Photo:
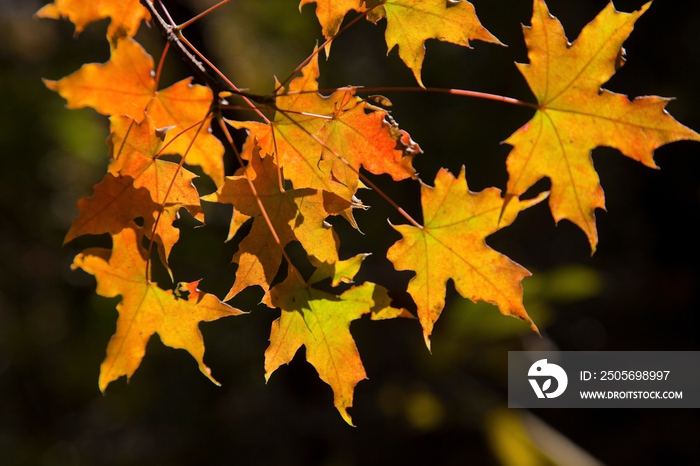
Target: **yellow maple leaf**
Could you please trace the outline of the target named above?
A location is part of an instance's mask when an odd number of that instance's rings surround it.
[[[301,0],[299,6],[300,10],[305,4],[316,3],[316,15],[322,27],[322,32],[325,38],[329,39],[335,35],[339,30],[345,15],[352,10],[360,12],[364,11],[363,0]],[[326,52],[329,52],[329,48],[326,48]]]
[[[306,358],[317,370],[320,378],[332,387],[334,395],[334,404],[345,421],[352,426],[352,420],[346,409],[352,407],[354,388],[366,375],[359,353],[349,330],[351,322],[370,312],[379,319],[386,318],[403,317],[407,315],[405,310],[392,308],[386,289],[373,283],[367,282],[346,291],[339,296],[312,288],[290,271],[286,280],[269,290],[263,301],[269,306],[282,308],[281,316],[273,322],[269,346],[265,352],[265,376],[268,381],[273,372],[283,364],[288,364],[302,345],[306,346]]]
[[[121,296],[123,300],[116,306],[119,313],[116,332],[112,337],[107,347],[107,355],[101,366],[99,388],[104,392],[109,383],[123,376],[131,377],[140,364],[145,352],[147,341],[156,332],[166,346],[186,350],[195,358],[202,373],[218,386],[218,382],[211,376],[211,370],[203,363],[204,347],[203,339],[198,327],[199,322],[216,320],[223,317],[244,313],[221,302],[213,295],[201,292],[197,288],[198,281],[183,285],[188,294],[187,299],[178,297],[168,290],[163,290],[146,278],[146,251],[141,247],[142,231],[133,223],[113,237],[113,251],[102,249],[89,249],[75,257],[73,268],[80,268],[97,277],[97,294],[107,297]]]
[[[445,306],[446,281],[452,279],[456,289],[461,295],[474,301],[483,300],[495,304],[503,314],[514,316],[532,323],[522,304],[522,279],[531,275],[528,271],[505,256],[491,249],[484,241],[487,236],[512,223],[520,211],[538,203],[547,196],[547,192],[527,201],[512,200],[501,214],[503,202],[499,188],[489,188],[479,193],[473,193],[468,190],[464,168],[457,179],[446,169],[441,169],[436,176],[434,188],[423,184],[420,188],[424,222],[422,229],[406,225],[393,226],[404,237],[389,249],[387,256],[397,270],[411,270],[417,273],[410,281],[407,290],[417,305],[418,317],[422,326],[426,344],[430,347],[430,337],[433,327]]]
[[[500,41],[482,26],[471,3],[463,0],[390,0],[368,2],[368,6],[378,3],[369,13],[367,19],[375,23],[384,18],[388,19],[385,37],[389,53],[395,46],[399,46],[399,56],[412,71],[417,81],[422,87],[421,70],[425,55],[425,40],[436,39],[469,48],[471,40],[479,40],[502,45]]]
[[[594,252],[598,241],[594,211],[605,206],[603,192],[591,158],[591,150],[600,146],[614,147],[631,158],[655,169],[653,151],[661,145],[680,140],[700,140],[700,135],[679,123],[663,110],[669,99],[652,96],[640,97],[631,102],[626,96],[599,88],[616,73],[624,54],[622,44],[632,31],[634,23],[649,8],[650,2],[634,13],[618,13],[611,2],[591,23],[584,28],[575,42],[570,44],[559,21],[550,14],[544,0],[534,0],[532,25],[524,29],[530,64],[517,64],[538,101],[538,110],[533,119],[505,141],[514,147],[507,160],[509,176],[507,196],[518,196],[544,176],[551,179],[550,207],[555,220],[569,219],[585,232]]]

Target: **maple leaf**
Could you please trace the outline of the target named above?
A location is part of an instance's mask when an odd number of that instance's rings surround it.
[[[352,420],[346,409],[352,407],[354,388],[366,375],[359,353],[349,330],[350,323],[363,315],[371,312],[382,318],[392,318],[406,315],[406,310],[392,308],[386,289],[373,283],[367,282],[346,291],[339,296],[315,289],[300,280],[291,270],[288,277],[269,291],[262,301],[272,308],[281,308],[281,315],[272,325],[269,347],[265,350],[265,376],[268,381],[273,372],[283,364],[288,364],[302,345],[306,346],[306,358],[317,370],[320,378],[332,387],[334,395],[334,404],[346,422],[352,426]]]
[[[203,222],[204,218],[197,189],[191,182],[198,176],[174,163],[159,159],[160,151],[164,141],[156,135],[157,131],[151,119],[146,117],[140,125],[127,116],[115,116],[110,118],[112,129],[110,140],[113,159],[108,168],[109,173],[115,176],[132,178],[133,182],[131,186],[119,191],[96,191],[96,195],[89,201],[84,201],[82,206],[84,210],[76,221],[79,225],[82,216],[87,220],[95,216],[107,215],[114,209],[132,208],[127,212],[135,218],[143,216],[148,237],[160,213],[160,218],[154,238],[162,245],[161,260],[170,272],[167,260],[173,246],[179,239],[179,230],[172,225],[178,217],[178,210],[183,207],[198,221]],[[142,196],[134,192],[144,188],[150,193],[152,203],[133,203],[134,196]],[[120,212],[119,218],[125,218],[124,212]]]
[[[126,176],[116,176],[108,172],[101,182],[95,185],[93,196],[79,199],[77,204],[80,213],[72,223],[70,228],[64,239],[65,244],[80,236],[88,234],[98,235],[104,233],[117,234],[133,220],[140,217],[153,221],[153,215],[158,213],[160,206],[153,201],[149,190],[145,188],[135,188],[133,178]]]
[[[214,383],[220,385],[211,375],[211,370],[203,363],[204,345],[198,326],[199,322],[216,320],[223,317],[244,313],[221,302],[213,295],[201,292],[196,288],[199,282],[185,283],[184,288],[189,294],[187,299],[176,297],[171,290],[164,290],[148,280],[145,275],[146,265],[145,250],[140,246],[142,237],[141,229],[133,223],[113,237],[113,248],[111,252],[105,249],[90,249],[76,256],[72,268],[80,268],[96,277],[98,294],[107,297],[123,297],[117,308],[119,315],[116,332],[112,337],[107,347],[107,355],[101,366],[99,381],[100,390],[104,392],[109,383],[124,375],[130,378],[139,366],[144,355],[147,342],[153,334],[157,332],[165,346],[187,350],[196,360],[202,373]]]
[[[320,262],[316,260],[312,261],[317,268],[308,281],[308,284],[312,285],[328,278],[331,278],[331,285],[335,287],[342,283],[352,283],[352,279],[358,272],[363,262],[370,254],[359,254],[349,259],[333,262]]]
[[[200,165],[203,170],[218,186],[223,182],[224,172],[223,158],[224,150],[223,145],[210,131],[210,122],[198,125],[208,114],[213,98],[213,93],[208,87],[191,84],[192,78],[187,78],[163,90],[156,91],[153,73],[153,59],[134,39],[127,37],[118,40],[111,48],[111,59],[103,64],[92,63],[84,65],[77,71],[57,81],[43,80],[48,88],[59,93],[67,102],[67,107],[73,109],[90,107],[105,115],[126,115],[141,123],[147,113],[158,128],[170,127],[164,139],[170,153],[188,154],[186,160],[189,165]]]
[[[111,57],[109,61],[103,64],[92,63],[83,65],[79,70],[57,81],[43,79],[45,85],[66,99],[68,109],[90,107],[105,115],[127,115],[140,122],[144,119],[144,110],[153,97],[155,82],[153,75],[153,60],[137,42],[129,36],[110,44]]]
[[[264,153],[275,155],[287,179],[291,180],[295,187],[307,187],[324,190],[335,194],[350,202],[358,188],[360,165],[373,174],[388,174],[396,181],[415,176],[415,171],[412,166],[412,157],[422,152],[405,131],[399,130],[395,124],[389,121],[385,110],[370,105],[354,95],[354,89],[339,89],[327,98],[318,93],[318,57],[316,56],[302,69],[302,76],[291,81],[288,92],[280,89],[276,98],[276,112],[274,120],[270,124],[228,121],[237,129],[245,128],[250,132],[243,150],[243,158],[250,158],[255,146],[259,145]]]
[[[187,78],[155,93],[146,110],[148,114],[160,128],[167,127],[172,127],[166,134],[164,142],[167,146],[167,153],[187,154],[186,161],[187,165],[197,165],[219,186],[223,183],[224,173],[224,165],[223,160],[224,148],[222,144],[211,132],[209,123],[202,125],[197,124],[208,114],[213,100],[213,93],[209,87],[191,84],[192,78]],[[183,133],[186,128],[191,128]]]
[[[150,191],[144,187],[134,188],[134,180],[129,176],[115,176],[108,172],[101,182],[94,186],[94,196],[79,199],[77,204],[80,213],[73,222],[64,240],[65,244],[80,236],[88,234],[97,235],[105,233],[116,234],[128,226],[133,219],[142,218],[146,236],[162,246],[158,251],[162,262],[172,277],[172,273],[168,264],[168,259],[173,246],[179,241],[179,230],[172,225],[179,217],[179,209],[184,206],[191,212],[198,212],[195,219],[202,221],[201,207],[197,204],[182,205],[178,203],[168,203],[165,207],[153,202]]]
[[[483,300],[497,305],[501,313],[528,321],[534,327],[522,304],[522,279],[531,275],[528,271],[505,256],[491,249],[484,241],[487,236],[512,223],[519,212],[538,203],[546,197],[546,192],[533,199],[524,201],[511,201],[502,213],[503,201],[499,188],[489,188],[475,194],[468,190],[463,167],[457,179],[447,169],[441,169],[436,176],[434,189],[422,183],[421,198],[424,221],[422,229],[407,225],[392,226],[404,236],[388,250],[387,256],[397,270],[411,270],[417,273],[410,281],[407,290],[416,304],[426,343],[430,349],[430,337],[434,324],[444,308],[447,279],[452,279],[456,289],[461,295],[474,301]]]
[[[345,15],[352,10],[360,12],[366,9],[362,6],[363,0],[301,0],[299,6],[300,10],[305,5],[311,3],[316,3],[316,15],[322,27],[322,33],[327,40],[336,35],[339,30]],[[330,43],[325,51],[328,53],[330,49]]]
[[[106,35],[111,41],[124,36],[134,36],[142,20],[150,20],[150,13],[140,4],[139,0],[55,0],[54,3],[48,4],[43,7],[36,13],[37,17],[54,19],[67,18],[75,25],[75,35],[81,33],[87,24],[106,18],[111,18],[111,22]]]
[[[500,41],[482,26],[471,3],[463,0],[394,0],[376,1],[367,4],[378,4],[368,14],[367,19],[375,23],[384,18],[388,19],[385,37],[389,53],[395,46],[399,46],[399,56],[412,71],[418,83],[422,88],[421,70],[425,55],[425,40],[435,39],[467,47],[471,46],[469,40],[477,40],[502,45]]]
[[[509,176],[507,196],[518,196],[544,176],[551,179],[550,207],[555,220],[569,219],[585,232],[594,252],[598,241],[594,212],[596,208],[604,208],[604,195],[589,152],[597,146],[614,147],[631,158],[655,169],[653,151],[661,145],[680,140],[700,140],[700,135],[679,123],[663,110],[669,100],[655,96],[639,97],[632,102],[625,96],[599,88],[615,74],[623,55],[622,44],[632,31],[634,23],[649,8],[650,2],[634,13],[618,13],[611,2],[591,23],[584,27],[575,43],[569,44],[560,22],[550,14],[544,0],[534,0],[532,26],[524,29],[530,64],[517,64],[539,102],[534,118],[505,141],[514,147],[507,160]]]
[[[339,213],[327,210],[329,205],[323,192],[309,188],[281,191],[279,181],[279,172],[272,156],[260,157],[258,147],[243,175],[228,177],[218,191],[201,199],[208,201],[232,204],[240,216],[233,215],[230,238],[247,218],[254,218],[250,233],[243,239],[232,261],[239,264],[235,281],[225,300],[230,299],[246,287],[258,285],[267,291],[273,278],[277,273],[283,257],[281,248],[293,241],[298,240],[310,256],[313,265],[326,264],[330,266],[338,262],[338,239],[330,225],[324,222],[327,215]],[[277,242],[264,217],[260,204],[263,206],[281,246]],[[250,188],[249,180],[253,182],[257,195]]]

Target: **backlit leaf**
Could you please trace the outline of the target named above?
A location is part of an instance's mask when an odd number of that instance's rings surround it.
[[[269,124],[254,122],[230,122],[234,127],[249,129],[249,135],[242,155],[248,159],[257,143],[265,154],[275,154],[277,162],[284,168],[285,178],[290,179],[295,187],[308,187],[325,190],[351,202],[359,184],[358,172],[361,166],[374,174],[388,174],[396,181],[412,177],[415,173],[412,164],[412,158],[421,151],[406,132],[401,130],[388,118],[385,110],[370,105],[356,96],[353,89],[339,89],[327,98],[318,93],[319,61],[315,58],[304,68],[302,76],[291,81],[288,93],[281,89],[276,100],[277,111],[274,120]]]
[[[356,346],[349,330],[350,323],[368,313],[386,314],[395,317],[402,315],[404,311],[390,307],[388,296],[384,288],[368,282],[348,290],[338,296],[311,288],[290,271],[288,278],[270,290],[263,300],[268,306],[282,308],[281,316],[273,322],[270,338],[270,344],[265,353],[265,376],[267,381],[279,366],[289,363],[302,345],[306,346],[306,358],[317,370],[320,378],[332,387],[334,395],[334,403],[343,418],[352,425],[351,418],[346,409],[352,407],[354,386],[367,377]]]
[[[569,44],[559,20],[551,16],[544,0],[534,0],[532,26],[524,29],[530,64],[518,64],[537,100],[539,109],[533,118],[506,141],[514,147],[507,160],[509,176],[507,196],[518,196],[544,176],[551,179],[550,207],[556,222],[566,217],[577,225],[586,233],[593,251],[598,243],[594,211],[605,206],[603,192],[591,158],[591,150],[600,146],[614,147],[631,158],[655,169],[653,151],[661,145],[680,140],[700,140],[700,135],[674,120],[664,109],[669,100],[653,96],[639,97],[631,101],[625,96],[599,88],[611,78],[621,63],[622,44],[632,31],[634,23],[650,7],[649,3],[634,13],[618,13],[611,3],[590,23],[586,26],[573,44]]]
[[[441,169],[436,176],[434,188],[422,184],[421,195],[424,223],[421,229],[408,225],[393,226],[404,237],[389,249],[387,256],[397,270],[412,270],[417,274],[409,281],[408,290],[417,306],[426,344],[430,347],[430,337],[434,324],[439,317],[445,305],[446,281],[452,279],[456,289],[461,295],[474,301],[484,300],[497,305],[501,313],[514,316],[532,323],[522,304],[522,279],[530,275],[528,271],[505,256],[491,249],[485,242],[486,237],[513,222],[520,211],[538,203],[546,197],[545,193],[532,200],[510,202],[501,216],[503,201],[500,190],[492,187],[478,193],[468,191],[464,168],[457,179],[445,169]]]
[[[395,46],[399,46],[399,56],[412,71],[418,83],[422,86],[421,71],[425,55],[425,40],[434,39],[468,47],[473,39],[498,44],[502,43],[484,28],[477,17],[473,5],[465,0],[387,0],[378,2],[379,6],[370,11],[367,19],[376,23],[383,18],[387,18],[386,41],[389,53]]]
[[[195,358],[202,373],[218,385],[210,370],[203,362],[204,344],[198,326],[199,322],[216,320],[226,316],[242,314],[243,312],[220,302],[214,295],[201,292],[197,289],[198,282],[186,283],[185,288],[189,294],[187,299],[176,297],[172,291],[162,289],[145,277],[146,263],[145,252],[141,246],[142,233],[134,223],[113,236],[113,251],[102,249],[89,249],[75,258],[73,268],[81,268],[97,278],[97,294],[107,297],[121,296],[122,300],[117,306],[119,313],[116,332],[111,338],[107,348],[107,355],[101,366],[99,381],[100,390],[104,391],[109,383],[123,376],[131,377],[140,364],[145,352],[147,341],[156,332],[166,346],[186,350]]]
[[[204,222],[204,217],[197,189],[192,182],[196,175],[175,163],[159,159],[158,154],[164,142],[156,135],[156,128],[149,117],[140,124],[125,116],[115,116],[110,119],[112,126],[111,142],[113,159],[108,168],[110,174],[116,177],[128,177],[133,180],[132,186],[116,192],[116,198],[112,201],[96,191],[96,195],[92,202],[84,201],[83,205],[86,210],[81,211],[81,216],[91,217],[98,214],[105,209],[121,208],[122,195],[125,202],[141,195],[134,192],[145,188],[150,194],[152,203],[131,204],[132,210],[128,213],[136,218],[143,215],[146,233],[149,237],[155,221],[162,205],[163,210],[155,238],[163,247],[161,258],[166,267],[170,251],[179,238],[179,230],[171,225],[177,218],[177,211],[184,206],[197,221]],[[149,215],[145,215],[153,206],[157,207]],[[114,205],[115,200],[119,206]]]
[[[58,81],[43,80],[47,87],[58,93],[67,100],[67,107],[73,109],[90,107],[105,115],[127,115],[140,122],[144,119],[144,110],[153,96],[155,84],[152,74],[154,61],[132,37],[125,37],[110,46],[111,56],[109,61],[103,64],[92,63],[83,65],[78,71]]]
[[[241,243],[232,261],[239,264],[234,284],[226,297],[226,301],[247,287],[257,285],[267,291],[282,262],[282,248],[293,241],[298,240],[309,255],[312,264],[334,266],[338,261],[338,239],[331,226],[323,221],[331,212],[326,211],[327,206],[322,191],[307,188],[282,191],[279,184],[278,171],[272,156],[261,158],[257,148],[244,174],[227,178],[217,192],[202,198],[207,201],[232,204],[245,218],[254,218],[251,231]],[[278,245],[265,219],[258,200],[262,203],[281,245]],[[232,230],[241,226],[235,215],[232,221]],[[253,193],[248,183],[250,178],[257,192],[257,198]]]
[[[299,6],[300,10],[305,4],[316,3],[316,15],[322,27],[322,32],[325,38],[332,38],[338,31],[345,15],[351,10],[358,11],[362,11],[365,9],[360,5],[365,2],[362,0],[301,0]]]
[[[139,0],[56,0],[52,3],[46,5],[37,12],[36,17],[58,19],[62,17],[70,20],[75,26],[76,35],[80,33],[88,23],[111,17],[111,22],[106,36],[111,40],[125,36],[135,36],[141,21],[150,19],[150,13],[140,4]]]
[[[209,121],[203,125],[198,124],[208,115],[213,99],[213,94],[210,88],[204,86],[191,84],[192,79],[188,78],[155,93],[154,97],[148,105],[146,112],[153,120],[159,128],[170,127],[164,139],[164,145],[167,145],[166,153],[183,154],[187,152],[186,163],[190,165],[198,165],[219,186],[223,183],[224,171],[223,157],[224,151],[223,144],[211,133]],[[185,133],[180,133],[190,127]]]
[[[223,181],[224,172],[223,159],[224,149],[222,143],[210,132],[210,122],[199,125],[207,116],[214,96],[210,88],[191,84],[191,78],[184,79],[163,90],[156,91],[153,75],[153,60],[134,39],[128,37],[119,40],[111,49],[111,59],[103,64],[87,64],[72,74],[57,81],[43,80],[48,88],[57,92],[66,99],[68,108],[90,107],[107,116],[126,115],[141,123],[147,113],[157,128],[170,128],[166,133],[164,142],[167,147],[167,153],[187,154],[188,165],[199,165],[219,186]]]

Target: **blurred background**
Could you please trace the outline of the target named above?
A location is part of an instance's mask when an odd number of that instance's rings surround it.
[[[356,321],[350,326],[370,379],[357,385],[352,416],[357,428],[347,426],[332,405],[332,393],[305,360],[303,350],[264,384],[263,355],[276,312],[255,304],[262,294],[252,289],[232,302],[251,314],[201,325],[207,347],[206,361],[223,387],[210,384],[187,353],[164,347],[158,337],[151,338],[144,361],[127,386],[124,378],[111,384],[104,397],[97,388],[98,369],[116,322],[116,301],[96,296],[93,276],[69,270],[74,254],[104,238],[84,238],[62,247],[63,238],[77,212],[76,200],[90,194],[107,167],[107,119],[90,109],[67,111],[61,98],[44,87],[40,78],[59,79],[87,63],[108,60],[107,20],[92,24],[76,38],[71,23],[31,17],[45,2],[38,0],[0,0],[0,443],[0,465],[188,465],[208,462],[273,465],[474,464],[482,465],[621,464],[700,464],[699,410],[507,410],[506,360],[508,350],[537,349],[584,350],[699,350],[699,295],[700,145],[683,141],[656,150],[660,171],[651,170],[608,148],[595,149],[593,158],[606,194],[607,212],[598,211],[599,249],[592,258],[584,234],[566,220],[556,227],[544,203],[521,214],[514,225],[488,238],[488,244],[534,272],[524,283],[526,307],[544,335],[541,340],[521,322],[500,315],[494,306],[468,303],[449,286],[447,306],[432,335],[432,356],[425,348],[417,321]],[[505,160],[510,147],[499,144],[530,118],[533,111],[497,103],[450,96],[386,91],[395,118],[425,150],[415,163],[422,180],[431,185],[439,167],[448,167],[455,175],[464,164],[471,191],[506,185]],[[297,0],[235,0],[186,30],[187,36],[237,84],[260,94],[273,90],[273,75],[283,79],[308,55],[322,35],[311,4],[298,11]],[[656,1],[626,43],[628,62],[605,87],[632,96],[650,94],[677,98],[667,108],[681,123],[700,130],[699,48],[700,2]],[[426,86],[478,90],[533,101],[527,86],[512,62],[527,62],[520,24],[530,24],[530,0],[473,0],[482,23],[508,48],[475,42],[471,50],[430,40],[422,77]],[[321,62],[321,86],[416,86],[412,76],[393,50],[387,58],[382,23],[375,25],[362,21],[336,40],[329,60]],[[222,297],[233,283],[235,242],[224,244],[231,208],[206,204],[207,226],[197,229],[186,213],[180,222],[183,240],[174,248],[171,264],[178,282],[204,278],[200,288]],[[342,240],[341,257],[372,250],[356,281],[373,280],[389,288],[397,304],[413,308],[404,290],[411,273],[394,271],[384,253],[400,236],[384,221],[403,222],[374,192],[360,194],[369,211],[356,213],[364,237],[339,219],[331,219]],[[562,21],[570,40],[607,4],[604,0],[549,0],[550,11]],[[376,183],[419,219],[419,184],[375,177]],[[215,3],[211,0],[166,0],[175,21],[183,21]],[[164,46],[157,32],[142,26],[137,38],[157,60]],[[190,74],[174,57],[168,58],[161,88]],[[642,0],[619,0],[615,4],[623,12],[640,8]],[[214,189],[202,178],[198,186],[203,195]]]

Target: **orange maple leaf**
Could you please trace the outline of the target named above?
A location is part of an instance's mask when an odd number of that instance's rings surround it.
[[[412,71],[417,81],[422,87],[421,70],[425,55],[425,40],[435,39],[467,47],[471,46],[469,40],[478,40],[502,45],[500,41],[482,26],[475,12],[474,5],[464,0],[388,0],[379,2],[375,0],[368,5],[379,4],[368,13],[367,19],[375,23],[384,18],[388,19],[385,37],[389,53],[395,46],[399,46],[399,56]]]
[[[518,196],[544,176],[551,179],[550,207],[555,220],[569,219],[585,232],[594,252],[598,241],[594,212],[596,208],[604,208],[604,195],[589,152],[597,146],[614,147],[631,158],[655,169],[653,151],[661,145],[680,140],[700,140],[700,135],[679,123],[663,110],[669,100],[654,96],[640,97],[631,102],[626,96],[599,88],[615,74],[623,55],[622,44],[632,31],[634,23],[650,7],[649,2],[634,13],[618,13],[611,2],[591,23],[586,26],[573,44],[568,43],[561,23],[549,13],[544,0],[534,0],[532,26],[524,29],[530,64],[517,64],[538,101],[538,110],[534,118],[505,141],[514,147],[507,160],[509,176],[507,196]]]
[[[75,35],[79,34],[89,23],[106,18],[111,18],[111,22],[107,32],[107,37],[112,41],[120,37],[135,35],[142,20],[150,20],[150,13],[140,4],[139,0],[55,0],[54,3],[48,4],[43,7],[35,14],[39,17],[56,19],[67,18],[75,25]]]
[[[233,216],[229,237],[233,236],[242,223],[252,217],[254,221],[250,233],[243,239],[232,261],[239,264],[235,281],[225,300],[230,299],[246,287],[258,285],[267,291],[282,262],[282,248],[293,241],[298,240],[309,255],[310,260],[315,266],[332,267],[338,262],[338,238],[329,224],[325,223],[325,218],[330,214],[338,214],[329,207],[340,205],[339,209],[347,208],[348,204],[328,203],[328,196],[321,191],[309,188],[281,191],[279,183],[279,173],[272,156],[260,157],[258,147],[251,158],[251,162],[242,175],[228,177],[218,191],[201,199],[208,201],[232,204],[238,215]],[[259,202],[261,203],[274,229],[274,235],[265,220]],[[252,181],[257,192],[257,196],[252,192],[248,180]],[[276,243],[275,234],[282,246]],[[343,281],[342,275],[336,279]]]
[[[415,301],[425,340],[429,348],[432,330],[444,307],[447,280],[452,279],[458,292],[463,296],[475,302],[481,300],[495,304],[503,314],[514,316],[532,323],[523,306],[521,280],[531,274],[527,270],[503,255],[490,248],[485,242],[486,237],[513,222],[519,212],[538,203],[546,197],[546,192],[533,199],[524,201],[514,200],[507,205],[502,215],[503,200],[499,188],[489,188],[479,193],[473,193],[468,190],[463,167],[457,179],[445,169],[441,169],[436,176],[434,189],[424,184],[420,187],[424,224],[422,228],[405,225],[393,226],[404,237],[389,249],[387,256],[397,270],[411,270],[417,273],[409,282],[408,291]]]
[[[352,407],[354,387],[367,377],[358,351],[349,329],[351,322],[370,312],[378,318],[406,317],[406,310],[392,308],[386,289],[373,283],[367,282],[346,291],[338,296],[312,288],[290,271],[288,277],[269,291],[262,301],[272,308],[281,308],[281,316],[273,322],[269,346],[265,352],[265,376],[267,381],[278,367],[289,363],[302,345],[306,346],[306,358],[317,370],[320,378],[332,387],[334,395],[334,404],[345,421],[352,426],[352,420],[346,409]]]
[[[146,108],[146,112],[154,121],[159,128],[172,127],[166,134],[164,141],[167,146],[167,152],[183,154],[187,151],[186,164],[191,165],[197,165],[219,186],[223,183],[224,173],[223,155],[225,151],[221,142],[211,132],[209,123],[202,125],[198,124],[209,112],[213,99],[213,93],[209,87],[191,84],[192,78],[187,78],[155,93],[152,100]]]
[[[274,120],[269,125],[258,122],[228,122],[236,128],[249,129],[249,135],[243,150],[244,159],[249,157],[257,143],[265,154],[275,154],[277,163],[284,168],[285,177],[291,181],[295,187],[307,187],[321,189],[335,194],[351,202],[358,187],[360,165],[374,174],[389,174],[396,181],[415,176],[415,172],[412,166],[412,158],[421,151],[408,134],[389,121],[385,110],[370,105],[354,95],[354,89],[339,89],[327,98],[318,93],[319,62],[316,55],[302,70],[302,75],[291,82],[287,93],[281,88],[276,99],[276,112]]]
[[[140,228],[132,223],[113,237],[113,248],[111,252],[105,249],[89,249],[75,257],[73,268],[80,268],[97,277],[97,294],[107,297],[122,296],[122,301],[116,306],[119,313],[116,332],[112,337],[107,347],[107,355],[101,366],[99,387],[104,392],[108,384],[124,375],[130,378],[139,366],[144,355],[147,342],[153,334],[157,332],[165,346],[187,350],[196,360],[202,373],[218,386],[218,382],[211,376],[211,370],[203,363],[204,347],[203,339],[198,327],[199,322],[216,320],[223,317],[244,313],[221,302],[213,295],[201,292],[197,288],[199,281],[185,284],[183,289],[189,294],[186,299],[177,296],[171,291],[162,289],[146,278],[146,251],[141,247],[142,233]]]
[[[127,115],[140,123],[148,113],[158,128],[170,127],[164,139],[170,153],[187,154],[186,162],[190,165],[200,165],[203,170],[218,186],[223,182],[224,172],[223,158],[224,150],[223,145],[210,131],[210,122],[198,125],[208,115],[213,99],[213,93],[208,87],[191,84],[192,78],[187,78],[163,90],[156,91],[153,75],[153,59],[134,39],[128,37],[118,40],[111,48],[111,59],[103,64],[92,63],[84,65],[77,71],[57,81],[44,80],[46,86],[66,99],[68,108],[90,107],[105,115]]]
[[[179,209],[184,207],[197,220],[203,223],[204,217],[197,189],[192,182],[196,175],[172,162],[165,161],[158,158],[163,143],[162,139],[156,136],[156,129],[151,119],[147,117],[140,125],[127,116],[116,116],[109,118],[113,128],[110,140],[113,159],[108,168],[109,173],[116,177],[133,179],[131,186],[122,181],[116,189],[96,191],[95,196],[80,203],[81,212],[68,234],[77,234],[84,230],[85,225],[95,225],[93,218],[103,216],[116,209],[124,209],[119,211],[120,218],[124,219],[128,215],[132,218],[143,217],[147,235],[150,237],[155,221],[162,210],[154,239],[162,245],[161,260],[166,267],[170,251],[179,238],[179,230],[172,225],[177,218]],[[150,194],[152,203],[126,203],[142,196],[136,192],[144,187]]]
[[[88,234],[98,235],[104,233],[117,234],[133,220],[140,217],[152,222],[160,207],[152,199],[150,191],[145,188],[134,188],[134,179],[129,176],[116,176],[108,172],[101,182],[95,185],[93,196],[79,199],[77,204],[80,213],[72,223],[70,228],[64,239],[64,244],[80,236]],[[152,224],[150,229],[146,227],[147,231],[152,230]]]
[[[67,102],[67,107],[71,109],[90,107],[105,115],[127,115],[140,122],[144,119],[144,110],[153,97],[155,82],[153,75],[153,60],[133,38],[126,37],[110,44],[111,57],[109,61],[103,64],[93,63],[83,65],[79,70],[57,81],[43,80],[48,88],[60,94]]]

